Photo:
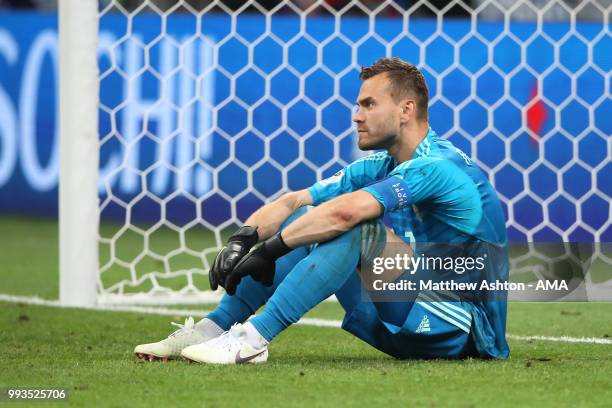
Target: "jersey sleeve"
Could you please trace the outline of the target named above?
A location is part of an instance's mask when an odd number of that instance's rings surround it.
[[[385,177],[387,170],[391,164],[392,158],[386,153],[379,152],[367,156],[352,163],[332,176],[316,183],[308,189],[312,197],[314,206],[320,204],[343,194],[359,190],[365,186]]]
[[[454,165],[445,160],[441,160],[433,158],[419,158],[402,163],[398,166],[385,179],[362,188],[373,195],[384,207],[386,212],[391,211],[421,202],[446,200],[453,197],[450,192],[460,189],[462,183],[471,183],[469,179],[464,173],[453,167]]]

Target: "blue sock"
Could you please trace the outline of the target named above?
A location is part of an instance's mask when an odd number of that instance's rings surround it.
[[[299,262],[280,284],[269,300],[263,312],[252,319],[251,323],[268,342],[288,326],[296,322],[308,311],[331,295],[343,288],[349,279],[354,276],[358,279],[355,272],[360,259],[361,229],[357,227],[332,240],[317,246],[303,259]],[[344,296],[346,307],[352,308],[356,302],[354,296]],[[355,295],[360,296],[360,291]]]
[[[212,320],[224,330],[228,330],[232,325],[238,322],[242,323],[251,316],[263,305],[264,305],[287,275],[295,266],[299,262],[308,255],[309,251],[307,247],[301,247],[280,258],[276,262],[276,271],[272,287],[267,287],[249,277],[244,278],[237,287],[236,292],[233,296],[225,294],[215,309],[209,314],[206,317]],[[296,219],[307,212],[308,207],[302,207],[293,213],[283,224],[280,229],[283,229]]]

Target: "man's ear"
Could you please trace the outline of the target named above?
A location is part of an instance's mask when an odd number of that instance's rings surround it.
[[[402,104],[402,108],[401,121],[405,122],[412,118],[416,115],[416,105],[415,101],[410,99],[406,99]]]

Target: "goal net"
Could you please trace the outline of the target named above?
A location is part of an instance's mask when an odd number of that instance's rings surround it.
[[[545,0],[405,1],[171,1],[115,0],[102,2],[98,14],[99,116],[99,241],[98,301],[145,303],[215,302],[218,295],[208,291],[207,270],[228,234],[261,205],[287,191],[304,188],[344,167],[358,156],[350,115],[360,86],[359,69],[384,56],[396,56],[416,64],[425,75],[430,91],[430,123],[439,135],[452,141],[485,170],[503,202],[512,249],[511,280],[550,278],[550,272],[585,283],[589,299],[606,299],[612,292],[610,244],[612,237],[610,201],[612,194],[610,74],[611,70],[610,0],[577,1]]]

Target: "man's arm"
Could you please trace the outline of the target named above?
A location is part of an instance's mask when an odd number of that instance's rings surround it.
[[[383,213],[383,207],[371,194],[365,191],[356,191],[345,194],[318,206],[293,222],[283,230],[281,235],[284,242],[288,247],[292,248],[317,242],[326,242],[347,231],[366,220],[378,217]]]
[[[328,241],[340,235],[366,220],[380,216],[383,211],[382,205],[369,193],[365,191],[358,191],[342,195],[332,200],[319,205],[290,224],[283,231],[266,240],[243,257],[228,275],[224,286],[228,294],[233,295],[240,280],[248,275],[267,286],[272,286],[275,272],[275,261],[298,246]],[[271,208],[267,205],[263,211],[257,215],[252,221],[264,220]],[[270,233],[275,230],[268,228],[265,233]],[[287,207],[281,206],[280,210],[287,211]],[[274,224],[277,229],[282,221]],[[306,194],[310,194],[306,189]],[[270,227],[270,222],[266,223]]]
[[[310,205],[313,203],[310,193],[306,190],[297,191],[285,194],[276,200],[263,206],[255,212],[246,220],[245,225],[256,227],[260,242],[270,237],[279,229],[281,225],[294,211],[303,206]]]

